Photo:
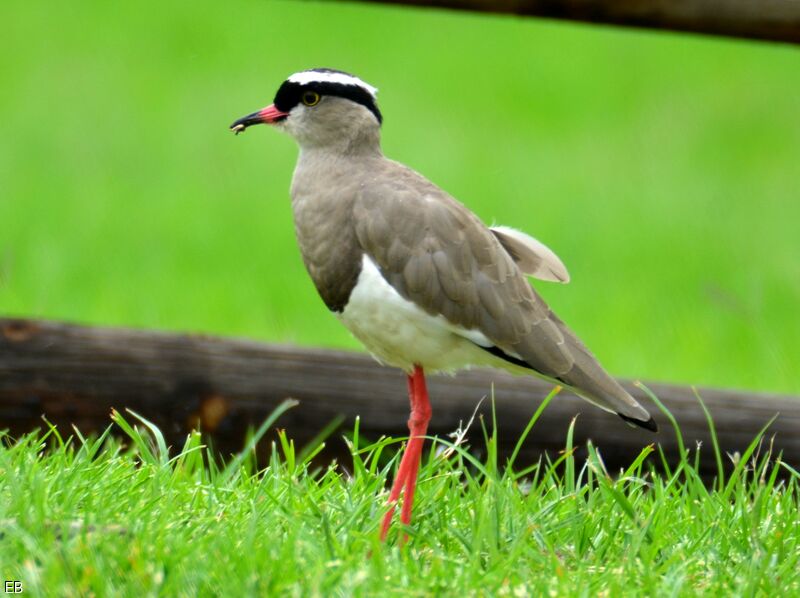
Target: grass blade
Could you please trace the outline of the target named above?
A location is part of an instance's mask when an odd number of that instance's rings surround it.
[[[717,488],[720,492],[723,488],[725,483],[725,475],[722,457],[717,435],[715,426],[712,417],[696,387],[691,388],[704,413],[710,432],[714,454],[718,471]]]
[[[513,469],[517,457],[524,443],[533,427],[538,420],[545,409],[556,395],[561,391],[562,387],[557,385],[543,400],[542,402],[536,410],[526,426],[517,442],[510,458],[507,463],[507,467],[509,470]]]

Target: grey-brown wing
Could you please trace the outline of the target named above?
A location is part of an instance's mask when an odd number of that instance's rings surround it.
[[[539,373],[555,378],[569,371],[574,361],[559,326],[551,317],[551,311],[530,286],[511,258],[488,228],[466,208],[412,171],[398,169],[389,180],[364,187],[354,203],[354,222],[358,241],[367,254],[374,260],[389,283],[403,296],[431,314],[441,314],[451,322],[466,329],[479,331],[498,347],[507,352],[515,352],[524,345],[524,360]]]
[[[398,165],[389,177],[377,178],[362,187],[354,203],[353,214],[356,237],[363,250],[374,260],[385,278],[400,294],[432,315],[441,314],[455,325],[480,332],[494,345],[486,348],[529,367],[540,374],[563,382],[600,407],[617,413],[630,422],[655,430],[655,423],[646,412],[602,367],[575,334],[565,326],[531,287],[508,253],[488,228],[466,208],[416,173]]]

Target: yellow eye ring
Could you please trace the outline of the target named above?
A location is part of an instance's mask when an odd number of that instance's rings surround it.
[[[319,103],[320,99],[321,99],[319,94],[315,92],[311,91],[305,91],[302,96],[301,99],[304,105],[309,106],[314,106]]]

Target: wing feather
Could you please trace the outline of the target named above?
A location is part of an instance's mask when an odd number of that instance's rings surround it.
[[[563,263],[554,252],[541,242],[527,234],[512,228],[503,226],[495,226],[490,229],[495,236],[514,260],[521,271],[525,274],[544,280],[564,283],[568,283],[570,279],[568,272]]]
[[[377,265],[384,278],[404,297],[432,315],[442,315],[468,338],[479,336],[488,339],[494,346],[485,348],[491,352],[515,356],[543,376],[561,381],[597,405],[646,426],[654,425],[648,413],[607,373],[583,344],[558,318],[528,283],[523,272],[564,281],[569,277],[559,259],[540,243],[509,235],[508,230],[492,231],[465,207],[419,174],[397,163],[389,162],[390,168],[361,186],[353,205],[353,222],[358,243]]]
[[[536,329],[536,369],[546,375],[552,376],[569,369],[574,362],[557,328],[548,322],[550,310],[525,280],[519,269],[491,231],[465,207],[412,171],[400,169],[390,184],[377,182],[363,187],[354,204],[354,220],[357,238],[364,251],[375,261],[384,277],[403,296],[433,315],[442,314],[456,326],[481,332],[497,345],[512,351],[533,331],[535,323],[546,322]]]

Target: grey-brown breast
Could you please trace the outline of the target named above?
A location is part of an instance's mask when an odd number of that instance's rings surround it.
[[[348,169],[331,165],[321,169],[312,167],[307,176],[299,167],[294,179],[292,189],[292,203],[296,235],[304,263],[321,297],[329,309],[336,312],[343,311],[359,276],[363,251],[357,241],[353,224],[353,206],[360,184],[356,177],[348,176]]]

